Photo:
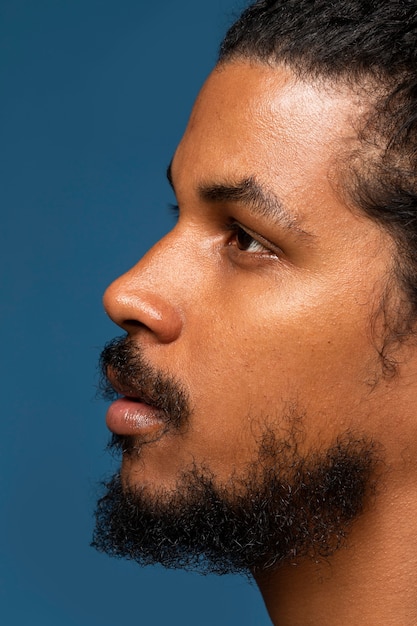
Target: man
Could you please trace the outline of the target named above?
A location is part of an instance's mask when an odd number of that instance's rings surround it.
[[[117,398],[106,415],[114,446],[123,451],[122,467],[98,505],[94,545],[101,550],[138,561],[220,572],[251,572],[260,588],[274,625],[417,625],[417,414],[417,350],[414,331],[417,311],[417,2],[413,0],[262,0],[251,6],[231,28],[222,45],[219,61],[200,93],[184,136],[167,171],[178,201],[178,224],[133,268],[113,284],[105,294],[106,310],[127,336],[108,345],[102,355],[103,370]]]

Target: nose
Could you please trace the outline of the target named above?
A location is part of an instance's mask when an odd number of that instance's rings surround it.
[[[178,303],[174,303],[174,280],[178,280],[178,272],[166,257],[166,249],[169,243],[161,240],[131,269],[112,283],[107,289],[104,295],[103,301],[105,309],[111,319],[131,336],[141,333],[146,333],[154,340],[161,343],[169,343],[174,341],[181,335],[183,323],[183,316]]]

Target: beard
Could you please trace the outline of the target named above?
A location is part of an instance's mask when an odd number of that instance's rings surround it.
[[[368,438],[346,433],[326,450],[300,454],[302,412],[292,408],[291,415],[284,418],[295,427],[285,438],[279,438],[267,423],[257,443],[257,450],[252,461],[239,473],[235,469],[226,482],[220,483],[208,467],[195,463],[177,476],[175,489],[130,485],[117,474],[105,485],[105,493],[98,501],[92,547],[111,556],[131,559],[142,565],[160,564],[168,568],[183,568],[204,573],[255,573],[277,569],[281,564],[297,563],[306,558],[317,560],[328,557],[344,544],[353,521],[362,513],[376,486],[376,469],[380,461],[377,446]],[[146,387],[148,398],[164,406],[167,416],[167,428],[178,429],[190,418],[189,402],[184,390],[173,379],[153,370],[142,358],[137,348],[128,340],[120,340],[105,348],[102,355],[102,368],[133,388]],[[128,456],[140,458],[142,447],[135,438],[114,435],[110,446]],[[177,408],[171,416],[168,407]],[[155,389],[156,380],[162,401]]]

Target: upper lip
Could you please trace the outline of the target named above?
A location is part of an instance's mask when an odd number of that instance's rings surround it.
[[[149,405],[149,402],[146,402],[142,397],[134,396],[130,394],[126,393],[122,393],[124,394],[119,394],[126,398],[128,400],[129,400],[140,403],[147,404]],[[155,405],[150,405],[153,406]]]
[[[158,405],[154,398],[148,393],[143,389],[135,389],[131,386],[123,386],[112,369],[113,368],[108,368],[106,374],[108,380],[115,393],[130,400],[137,402],[141,402],[150,406],[156,409],[159,409]]]

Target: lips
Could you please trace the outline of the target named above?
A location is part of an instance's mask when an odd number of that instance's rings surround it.
[[[130,435],[139,436],[143,438],[153,437],[166,430],[168,421],[166,413],[155,405],[152,400],[149,401],[148,394],[143,390],[136,395],[136,390],[130,390],[121,389],[110,367],[107,372],[107,377],[114,390],[120,397],[111,404],[106,415],[106,424],[110,431],[118,435]]]
[[[104,348],[100,357],[100,368],[101,372],[100,387],[104,400],[115,400],[109,407],[106,418],[108,428],[117,436],[134,436],[148,442],[171,429],[179,431],[186,428],[190,412],[190,406],[188,394],[179,381],[169,374],[158,369],[144,359],[140,346],[127,336],[110,341]]]
[[[106,415],[106,424],[110,431],[119,435],[133,435],[143,438],[156,437],[167,429],[167,420],[165,414],[159,409],[140,400],[126,396],[118,399],[110,405]]]

